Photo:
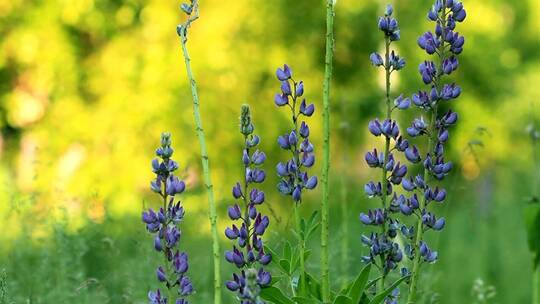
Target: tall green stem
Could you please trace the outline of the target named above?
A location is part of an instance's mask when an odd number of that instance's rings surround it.
[[[391,76],[390,53],[390,41],[389,37],[385,37],[385,93],[386,115],[386,119],[391,120],[392,106],[390,99]],[[388,172],[386,165],[389,161],[390,145],[390,137],[386,135],[385,141],[384,158],[384,162],[382,168],[381,185],[382,183],[382,197],[381,195],[383,209],[387,207],[387,202]],[[385,258],[381,255],[381,268],[383,272],[381,279],[379,282],[381,291],[385,290],[385,281],[386,275],[384,272],[384,262]],[[386,234],[386,223],[384,223],[381,228],[383,234]]]
[[[414,249],[415,254],[413,264],[412,274],[408,297],[407,304],[413,304],[416,302],[417,292],[417,286],[419,278],[419,272],[421,264],[421,257],[419,253],[420,242],[421,242],[423,235],[423,224],[421,218],[417,218],[417,222]],[[433,113],[430,119],[430,123],[428,129],[430,133],[434,128],[434,122],[436,118],[436,113]],[[423,179],[427,185],[429,176],[428,172],[424,168]],[[424,209],[426,204],[425,200],[419,200],[420,210]],[[432,141],[430,136],[428,140],[428,151],[432,151]]]
[[[298,294],[301,298],[306,296],[306,289],[305,266],[305,259],[304,255],[305,251],[305,243],[304,236],[300,235],[300,247],[299,258],[300,267],[299,281]],[[295,222],[297,233],[301,234],[301,220],[299,212],[299,203],[294,203],[294,210]]]
[[[208,199],[209,209],[209,217],[211,229],[213,248],[214,280],[214,304],[221,304],[221,298],[220,249],[217,227],[217,215],[214,197],[213,187],[205,137],[200,111],[200,107],[196,81],[195,81],[191,67],[191,61],[187,47],[187,31],[193,21],[199,18],[199,14],[198,1],[193,0],[193,11],[186,22],[182,25],[179,31],[184,59],[188,78],[190,83],[193,102],[193,110],[196,127],[196,132],[199,142],[201,154],[204,179]]]
[[[322,200],[321,213],[322,217],[321,236],[321,262],[322,284],[322,297],[323,303],[330,303],[330,288],[328,247],[329,229],[329,177],[330,155],[330,89],[333,66],[334,36],[333,32],[334,14],[334,0],[327,0],[326,31],[326,45],[325,68],[325,72],[323,88],[323,154],[322,177]]]

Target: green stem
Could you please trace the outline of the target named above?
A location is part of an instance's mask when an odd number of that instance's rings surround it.
[[[323,90],[323,154],[322,177],[322,200],[321,213],[322,217],[321,236],[321,262],[322,284],[322,297],[323,303],[330,303],[330,289],[328,241],[329,235],[329,177],[330,155],[330,88],[333,68],[332,63],[333,59],[334,43],[333,25],[334,21],[334,0],[327,0],[327,10],[326,21],[327,25],[326,42],[325,71]]]
[[[390,40],[387,36],[385,39],[385,84],[386,96],[385,100],[386,106],[386,119],[391,119],[392,106],[390,99],[390,91],[391,83],[390,78],[391,74],[390,57]],[[383,210],[387,208],[387,195],[388,171],[386,167],[389,160],[390,146],[390,137],[386,136],[385,140],[384,159],[382,170],[381,182],[382,188],[382,198],[381,196]],[[381,292],[385,290],[385,279],[386,275],[384,272],[384,267],[385,257],[381,254],[381,264],[382,276],[379,282]],[[386,233],[386,222],[381,227],[383,236]]]
[[[300,297],[304,297],[307,295],[306,292],[305,268],[305,261],[304,257],[305,249],[305,243],[304,236],[301,235],[301,220],[299,212],[299,203],[293,203],[295,204],[294,208],[294,212],[296,228],[298,234],[300,238],[300,249],[299,256],[300,268],[299,281],[298,294]]]
[[[168,249],[169,251],[165,241],[165,250],[163,250],[164,263],[163,267],[165,267],[166,274],[167,276],[171,273],[172,273],[167,255]],[[163,186],[163,191],[162,195],[163,199],[163,208],[166,212],[167,208],[167,204],[168,196],[166,191],[167,187],[167,179],[164,179]],[[172,290],[167,281],[167,292],[166,290],[168,300],[171,302],[175,300],[174,295],[175,297],[174,293],[171,294]]]
[[[193,21],[198,18],[198,2],[193,0],[193,13],[182,27],[181,34],[181,43],[187,74],[190,84],[193,102],[193,110],[196,127],[196,132],[199,142],[201,154],[204,179],[208,199],[209,209],[209,220],[210,220],[213,249],[214,279],[214,304],[221,304],[221,293],[220,254],[220,249],[217,225],[217,215],[214,197],[213,187],[205,137],[200,111],[199,100],[196,81],[195,81],[191,67],[191,61],[187,47],[187,30]]]

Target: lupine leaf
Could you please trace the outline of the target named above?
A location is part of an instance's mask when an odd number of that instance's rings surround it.
[[[322,300],[322,293],[321,286],[320,282],[311,275],[309,273],[305,272],[306,282],[307,286],[307,290],[310,296],[316,299]],[[330,294],[331,298],[335,297],[335,293],[331,289]]]
[[[318,227],[319,227],[320,223],[317,219],[318,219],[318,211],[314,211],[308,220],[306,230],[306,240],[315,232]]]
[[[524,210],[524,215],[527,232],[529,247],[529,249],[533,256],[533,266],[535,270],[540,262],[540,204],[536,202],[537,203],[531,203],[526,206]]]
[[[364,292],[361,297],[358,304],[369,304],[370,302],[371,301],[366,292]],[[368,282],[364,289],[364,290],[368,290],[378,282],[382,277],[378,277]]]
[[[301,240],[305,241],[306,239],[306,221],[303,219],[301,219],[300,224],[300,232]]]
[[[304,251],[304,261],[307,261],[311,255],[312,250],[308,249]]]
[[[357,302],[352,302],[354,301],[350,298],[344,295],[339,295],[334,299],[333,304],[352,304]]]
[[[301,304],[316,304],[323,303],[320,301],[315,299],[300,297],[293,297],[293,299],[296,303]]]
[[[408,276],[404,276],[406,277],[402,277],[393,283],[392,285],[382,292],[376,295],[369,303],[370,304],[378,304],[382,303],[389,294],[398,286],[404,281],[410,277]]]
[[[272,286],[262,289],[260,295],[263,299],[271,302],[275,304],[295,304],[295,302],[282,293],[280,289]]]
[[[313,224],[316,220],[318,215],[318,211],[314,211],[310,217],[309,220],[310,225],[314,225]]]
[[[363,294],[368,281],[371,268],[371,264],[368,264],[363,268],[358,276],[354,281],[350,289],[347,294],[350,299],[351,297],[352,303],[358,303]]]
[[[286,240],[283,249],[283,259],[285,259],[289,261],[291,260],[292,252],[291,246],[289,242],[287,241]]]
[[[281,259],[280,261],[279,259],[279,265],[285,273],[290,274],[291,272],[291,266],[289,261],[285,259]]]
[[[269,247],[268,246],[264,246],[264,248],[265,252],[269,252],[271,254],[273,259],[278,260],[280,259],[280,256],[273,250]]]
[[[270,285],[272,286],[276,284],[283,279],[283,276],[273,275],[272,274],[272,279]]]
[[[305,276],[306,280],[307,288],[308,293],[313,297],[317,299],[322,299],[322,294],[320,282],[318,281],[312,276],[309,273],[305,272]]]
[[[297,248],[295,248],[294,253],[291,258],[291,273],[296,271],[298,269],[299,265],[299,255],[296,254],[297,250],[298,252]]]

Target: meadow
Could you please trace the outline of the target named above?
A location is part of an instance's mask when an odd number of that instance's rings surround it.
[[[161,207],[161,198],[149,188],[156,175],[151,165],[163,131],[172,133],[173,159],[180,164],[175,173],[185,182],[186,190],[178,192],[185,212],[182,219],[180,246],[189,256],[189,276],[195,292],[189,296],[190,303],[215,303],[213,233],[210,223],[205,171],[192,106],[193,88],[187,76],[179,24],[184,24],[189,7],[179,8],[179,1],[106,0],[52,1],[0,0],[0,237],[0,303],[148,303],[148,292],[164,286],[156,278],[156,268],[164,259],[153,247],[154,239],[140,218],[144,211]],[[366,161],[366,153],[385,144],[367,125],[376,118],[384,121],[386,92],[384,69],[374,67],[369,55],[376,51],[384,55],[387,36],[378,29],[378,18],[388,12],[384,1],[339,0],[333,4],[333,71],[330,83],[325,81],[327,2],[308,0],[238,1],[201,0],[199,17],[188,30],[187,42],[200,105],[215,200],[223,304],[241,303],[225,285],[237,268],[222,257],[234,244],[223,232],[232,224],[229,207],[236,202],[230,189],[245,176],[246,163],[241,154],[250,135],[261,136],[257,148],[265,152],[265,181],[255,185],[266,194],[258,210],[271,221],[262,239],[276,257],[266,267],[286,295],[289,291],[279,257],[298,242],[295,212],[306,220],[317,210],[320,222],[323,188],[328,190],[328,253],[321,249],[321,226],[304,243],[309,252],[305,267],[310,274],[323,281],[325,255],[329,265],[329,289],[337,292],[357,277],[366,264],[362,257],[371,254],[361,238],[375,229],[361,222],[360,214],[381,206],[379,200],[367,198],[363,185],[381,177]],[[452,160],[453,168],[440,184],[447,190],[444,204],[429,207],[446,220],[443,231],[425,234],[425,241],[438,252],[437,263],[421,266],[416,303],[534,303],[534,256],[540,249],[540,208],[538,204],[540,143],[531,130],[540,130],[540,91],[535,85],[540,79],[540,3],[536,1],[462,1],[468,16],[457,28],[466,41],[459,59],[459,68],[447,77],[461,87],[461,96],[442,108],[455,110],[460,117],[444,147],[445,160]],[[283,195],[276,186],[283,180],[275,166],[291,157],[288,150],[280,148],[278,137],[291,131],[291,113],[288,107],[276,107],[275,94],[284,92],[279,72],[285,62],[293,69],[293,89],[301,79],[305,87],[299,95],[315,105],[315,113],[306,116],[316,164],[302,168],[319,180],[315,189],[304,188],[298,209],[293,190]],[[416,39],[434,26],[426,16],[435,1],[394,0],[392,16],[399,21],[400,39],[390,45],[407,61],[392,77],[392,101],[400,94],[410,97],[426,86],[417,68],[428,56]],[[412,108],[393,112],[403,134],[420,112]],[[242,104],[249,104],[254,130],[239,129]],[[328,186],[324,184],[325,130],[330,134]],[[387,285],[400,278],[401,264],[412,270],[414,262],[404,259],[388,276]],[[376,266],[371,267],[372,286],[366,290],[369,299],[378,287]],[[397,303],[406,303],[408,284],[403,282]],[[329,125],[325,127],[323,99],[329,97]],[[302,275],[292,275],[292,285],[301,293]],[[404,247],[407,238],[398,237],[395,242]],[[330,95],[325,96],[324,84],[330,86]],[[296,100],[297,89],[288,95]]]

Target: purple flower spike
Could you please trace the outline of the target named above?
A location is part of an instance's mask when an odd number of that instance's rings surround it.
[[[420,91],[412,96],[412,102],[420,108],[430,113],[431,121],[426,123],[422,118],[414,120],[412,126],[407,129],[407,133],[413,137],[426,136],[431,144],[421,157],[417,146],[411,146],[405,150],[405,157],[413,163],[418,163],[423,159],[424,174],[413,177],[405,177],[401,184],[406,191],[414,192],[402,209],[402,213],[409,213],[409,207],[413,208],[415,213],[422,220],[418,223],[422,228],[417,238],[407,245],[409,249],[407,256],[414,261],[418,266],[420,261],[435,263],[438,257],[438,253],[430,248],[423,238],[423,231],[432,230],[439,231],[443,229],[446,223],[444,218],[438,218],[428,209],[431,202],[443,203],[447,196],[446,190],[434,184],[433,181],[442,181],[452,168],[452,163],[444,160],[445,145],[449,142],[451,126],[457,123],[458,115],[451,110],[441,115],[439,105],[441,101],[453,101],[461,95],[462,91],[460,86],[444,79],[458,69],[459,63],[457,55],[461,53],[465,44],[465,38],[457,32],[456,28],[458,24],[466,19],[466,12],[461,2],[457,0],[436,0],[428,15],[428,19],[434,22],[434,30],[426,32],[418,38],[418,45],[429,55],[434,55],[435,59],[422,62],[419,66],[419,72],[423,82],[428,86],[424,91]],[[416,299],[409,297],[408,302],[415,302]],[[408,229],[402,229],[404,235],[408,234]],[[416,265],[412,273],[419,272]],[[409,292],[414,296],[416,289]],[[419,199],[417,193],[422,194]]]
[[[264,192],[254,187],[255,184],[264,182],[266,174],[262,167],[266,159],[265,153],[256,149],[260,138],[253,134],[254,127],[247,132],[243,132],[245,146],[243,151],[242,162],[245,171],[244,180],[236,183],[233,189],[233,197],[241,202],[228,207],[229,218],[238,223],[224,229],[225,236],[235,244],[230,251],[225,252],[225,260],[234,265],[240,271],[233,274],[233,280],[226,282],[227,289],[237,293],[238,297],[245,303],[256,303],[261,289],[268,286],[250,279],[246,274],[254,272],[256,267],[268,265],[271,261],[271,255],[265,253],[262,238],[270,223],[269,218],[260,213],[257,206],[264,203],[265,199]],[[287,134],[278,138],[279,147],[289,151],[297,142],[296,134]],[[247,121],[252,127],[250,111],[248,105],[242,105],[241,125],[247,125]],[[290,77],[290,70],[286,65],[284,70],[278,69],[278,78],[286,83]],[[277,167],[278,173],[284,176],[289,172],[289,164],[280,163]],[[284,93],[289,94],[288,89],[290,85],[286,86],[282,85],[282,89],[285,88]]]
[[[156,155],[161,159],[154,159],[152,162],[152,172],[157,175],[155,179],[151,184],[152,191],[157,192],[166,203],[165,206],[160,208],[157,212],[151,209],[142,213],[142,220],[146,225],[147,230],[154,235],[154,247],[157,252],[162,252],[169,266],[159,266],[156,270],[156,276],[158,281],[163,283],[167,289],[175,290],[178,297],[175,303],[186,304],[185,297],[192,293],[193,287],[189,279],[186,274],[188,268],[187,253],[179,253],[178,246],[179,248],[181,232],[179,226],[184,216],[184,210],[177,196],[185,191],[185,183],[172,173],[178,169],[178,163],[172,160],[173,150],[171,146],[171,137],[169,133],[164,133],[161,137],[161,145],[156,151]],[[165,298],[159,289],[155,292],[151,291],[148,294],[149,303],[154,304],[161,304],[172,303],[173,300]],[[180,289],[175,288],[176,284],[173,282],[180,282]],[[174,269],[174,272],[167,273],[164,269]]]
[[[301,116],[309,117],[313,115],[315,108],[313,104],[307,104],[305,99],[302,98],[305,92],[304,82],[300,81],[296,82],[291,77],[281,82],[281,90],[289,95],[289,102],[292,113],[292,124],[294,128],[284,135],[278,137],[278,144],[282,149],[290,151],[291,157],[288,161],[278,163],[276,167],[277,174],[280,178],[278,185],[279,192],[285,195],[291,196],[292,200],[297,203],[301,202],[303,191],[314,189],[317,184],[317,178],[314,176],[308,178],[306,169],[311,168],[315,163],[314,147],[309,139],[311,133],[307,122],[300,120]],[[289,94],[288,90],[283,88],[293,88]]]

